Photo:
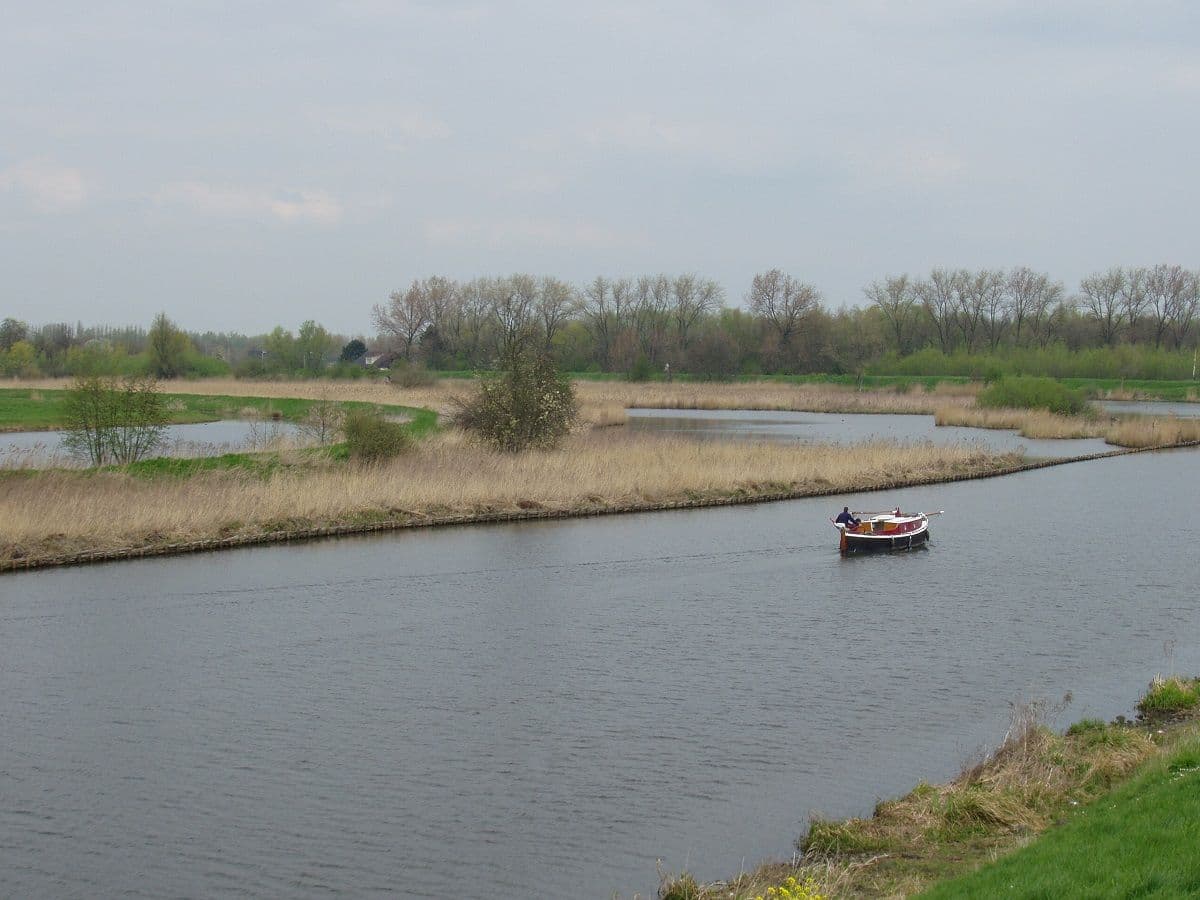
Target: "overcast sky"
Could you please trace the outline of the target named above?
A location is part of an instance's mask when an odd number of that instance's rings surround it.
[[[413,278],[437,273],[462,278],[526,271],[582,282],[592,276],[694,271],[719,280],[731,305],[740,303],[753,273],[776,266],[819,287],[831,306],[862,303],[862,285],[885,274],[947,266],[1032,265],[1067,281],[1111,264],[1199,263],[1195,220],[1200,208],[1200,4],[1193,2],[964,2],[561,2],[80,2],[0,0],[0,314],[30,320],[146,325],[160,308],[188,329],[261,331],[314,318],[336,331],[368,331],[370,307]]]

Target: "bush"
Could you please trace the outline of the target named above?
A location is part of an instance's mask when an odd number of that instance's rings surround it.
[[[147,456],[163,443],[166,429],[167,409],[153,379],[128,376],[121,380],[92,375],[77,377],[75,384],[67,393],[65,404],[67,427],[63,443],[70,453],[97,466],[112,462],[123,464],[135,462]]]
[[[342,430],[345,418],[345,412],[341,404],[326,398],[322,398],[313,402],[304,416],[296,425],[304,436],[322,446],[332,443],[338,432]]]
[[[474,396],[457,402],[456,423],[495,449],[516,453],[532,447],[547,449],[557,445],[569,431],[578,412],[573,388],[548,356],[523,348],[512,352],[498,377],[480,382]]]
[[[977,405],[981,407],[1000,408],[1043,409],[1062,415],[1079,415],[1089,412],[1090,408],[1081,391],[1073,390],[1050,378],[1030,377],[1002,377],[980,393],[977,398]]]
[[[631,382],[645,382],[650,380],[654,373],[653,367],[645,354],[640,354],[637,358],[627,374],[627,380]]]
[[[387,420],[378,411],[358,409],[347,412],[342,426],[350,458],[368,462],[378,461],[398,456],[411,448],[412,440],[406,428],[401,424]]]
[[[395,386],[405,388],[423,387],[430,386],[436,383],[437,379],[435,375],[422,366],[398,359],[390,369],[388,375],[388,381]]]

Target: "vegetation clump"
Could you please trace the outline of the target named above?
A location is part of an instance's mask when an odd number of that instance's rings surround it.
[[[981,392],[976,399],[977,406],[988,408],[1042,409],[1059,415],[1076,416],[1088,414],[1092,410],[1082,392],[1067,387],[1054,379],[1037,377],[1002,377]]]
[[[1138,712],[1145,716],[1166,715],[1186,713],[1200,705],[1200,679],[1185,679],[1178,676],[1164,677],[1159,676],[1152,681],[1146,693],[1137,705]]]
[[[500,376],[494,379],[481,380],[475,395],[457,401],[456,423],[492,448],[507,452],[518,452],[528,449],[551,449],[569,433],[578,413],[575,391],[569,380],[557,370],[550,356],[518,345],[510,353]]]
[[[346,413],[342,426],[349,454],[352,459],[367,462],[377,462],[398,456],[408,451],[412,445],[412,439],[407,429],[402,424],[387,420],[379,411],[356,409]]]
[[[127,464],[143,459],[160,446],[164,440],[168,411],[153,379],[130,376],[123,379],[81,375],[66,395],[64,409],[67,429],[63,442],[68,452],[97,466],[109,463]]]

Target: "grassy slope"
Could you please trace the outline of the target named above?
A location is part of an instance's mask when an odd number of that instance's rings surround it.
[[[1139,776],[1077,812],[1064,826],[1050,831],[1030,845],[970,875],[941,884],[920,896],[928,898],[990,898],[999,896],[1021,898],[1088,897],[1179,897],[1200,895],[1200,859],[1196,856],[1200,841],[1200,740],[1194,737],[1168,755],[1152,762]]]
[[[305,399],[244,397],[212,395],[176,394],[163,393],[163,398],[170,408],[170,423],[175,424],[206,422],[243,417],[243,410],[251,409],[268,418],[277,416],[287,420],[302,418],[314,401]],[[65,391],[46,390],[0,389],[0,430],[38,430],[62,427],[65,423]],[[410,430],[416,435],[427,433],[436,426],[436,414],[429,410],[396,405],[382,407],[386,413],[411,416]],[[348,402],[347,407],[366,407],[372,404]]]

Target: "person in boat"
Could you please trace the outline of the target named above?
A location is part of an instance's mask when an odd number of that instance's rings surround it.
[[[836,517],[835,522],[850,527],[856,527],[860,524],[861,520],[855,517],[849,510],[848,506],[843,508],[843,511]]]

